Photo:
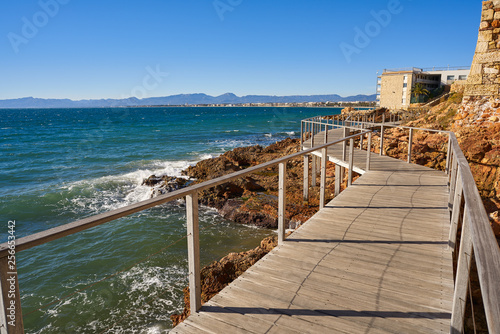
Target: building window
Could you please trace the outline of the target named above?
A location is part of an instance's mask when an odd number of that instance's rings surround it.
[[[407,83],[404,83],[403,86],[403,88],[407,88]]]
[[[459,75],[459,80],[467,80],[467,75]]]
[[[447,77],[447,81],[450,81],[455,80],[455,76],[453,75],[448,75]]]

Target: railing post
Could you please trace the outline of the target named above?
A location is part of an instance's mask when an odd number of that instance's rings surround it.
[[[313,187],[313,188],[317,186],[317,159],[316,155],[312,154],[311,173],[311,187]]]
[[[328,143],[328,124],[325,124],[325,131],[324,142],[325,144]],[[328,120],[327,121],[328,123]]]
[[[304,168],[303,179],[304,177],[303,184],[303,199],[304,205],[308,205],[309,203],[309,155],[305,154],[307,155],[304,155]]]
[[[372,136],[372,132],[369,132],[368,135],[367,152],[366,169],[368,171],[370,170],[371,158],[371,152]]]
[[[278,244],[281,245],[284,243],[285,237],[285,219],[286,197],[286,163],[279,163],[279,183],[278,216]]]
[[[9,262],[8,257],[2,257],[0,260],[0,285],[1,289],[0,302],[0,334],[19,334],[24,333],[23,321],[19,285],[17,271],[17,266],[15,260],[10,262]]]
[[[301,121],[300,139],[300,150],[303,150],[303,142],[304,130],[303,132],[304,126],[304,121]]]
[[[347,143],[348,142],[344,141],[343,142],[342,160],[345,161],[347,157]],[[348,128],[345,127],[344,129],[344,133],[343,134],[344,138],[348,136]]]
[[[461,173],[459,169],[458,171],[456,180],[456,184],[452,210],[451,223],[449,237],[449,246],[454,252],[456,241],[458,227],[458,223],[461,211],[462,191],[462,187],[463,189],[461,178]]]
[[[408,147],[408,155],[407,162],[410,163],[411,163],[412,154],[412,150],[413,132],[413,128],[410,128],[409,134]]]
[[[348,186],[352,186],[353,168],[354,150],[354,140],[352,137],[350,140],[349,146],[350,144],[349,155],[349,161],[348,180]]]
[[[340,193],[340,187],[342,180],[342,168],[340,165],[336,164],[335,167],[335,196],[338,196]]]
[[[380,138],[380,151],[379,153],[382,157],[383,153],[383,149],[384,137],[384,127],[385,126],[381,125]]]
[[[320,209],[323,209],[325,204],[325,199],[326,179],[326,172],[327,152],[327,148],[323,148],[322,151],[321,166],[320,195],[320,203],[319,205]]]
[[[188,252],[189,272],[190,303],[191,307],[191,314],[193,314],[201,309],[201,293],[200,270],[200,257],[199,234],[198,200],[198,194],[196,191],[186,196],[186,207]]]
[[[361,151],[363,147],[363,143],[364,135],[361,135],[360,138],[359,148]]]
[[[451,133],[449,133],[448,147],[447,151],[446,168],[446,174],[450,175],[449,174],[450,172],[450,166],[452,154],[451,145],[452,144],[451,139]]]
[[[450,182],[449,198],[448,205],[449,203],[449,208],[451,211],[452,207],[455,190],[456,185],[457,181],[457,175],[458,163],[457,159],[453,159],[452,166],[452,170]]]
[[[468,214],[468,210],[466,205],[464,212],[461,237],[456,275],[455,280],[455,285],[452,310],[451,326],[450,333],[462,333],[464,322],[467,292],[470,274],[470,269],[472,257],[472,247],[473,247],[470,228],[470,220]]]

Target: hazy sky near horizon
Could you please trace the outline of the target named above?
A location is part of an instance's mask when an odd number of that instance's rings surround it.
[[[376,73],[386,68],[449,66],[470,66],[474,54],[481,12],[481,1],[421,0],[368,0],[348,1],[326,0],[273,1],[253,0],[153,0],[134,1],[58,0],[24,0],[20,1],[2,1],[0,15],[0,99],[27,97],[85,99],[165,96],[186,93],[253,95],[339,94],[343,96],[375,93]]]

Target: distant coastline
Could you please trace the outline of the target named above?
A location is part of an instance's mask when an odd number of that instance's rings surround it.
[[[134,97],[123,99],[74,100],[66,99],[46,99],[29,97],[14,99],[10,99],[0,100],[0,109],[15,109],[36,108],[40,109],[53,108],[98,108],[121,107],[179,107],[183,106],[194,107],[301,107],[341,107],[350,106],[369,107],[374,105],[375,101],[376,95],[359,95],[344,97],[336,94],[324,95],[269,96],[263,95],[250,95],[239,97],[231,93],[227,93],[216,97],[203,94],[186,94],[139,99]]]

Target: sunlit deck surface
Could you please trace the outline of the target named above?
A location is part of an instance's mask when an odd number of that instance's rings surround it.
[[[363,175],[289,237],[282,246],[277,247],[202,307],[200,312],[192,315],[174,329],[171,333],[436,333],[449,332],[453,293],[452,255],[448,247],[449,221],[447,175],[442,172],[372,153],[370,170],[366,171],[366,151],[355,150],[354,165]],[[342,146],[337,145],[328,150],[329,159],[336,162],[341,158]],[[340,136],[340,130],[331,130],[328,141]],[[324,143],[321,133],[315,143]]]

